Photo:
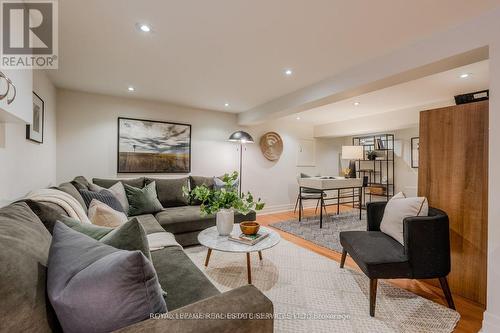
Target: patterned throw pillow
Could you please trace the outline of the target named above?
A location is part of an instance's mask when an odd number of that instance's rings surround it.
[[[127,198],[123,184],[121,181],[119,181],[112,186],[108,188],[107,189],[98,185],[91,183],[89,184],[89,188],[90,190],[95,192],[99,192],[103,190],[107,190],[111,192],[118,200],[123,208],[124,212],[127,213],[129,208],[129,206]]]
[[[89,190],[79,190],[79,191],[85,202],[87,208],[90,208],[90,204],[93,199],[95,199],[107,205],[115,210],[120,212],[125,213],[124,209],[116,197],[110,191],[106,190],[102,190],[98,192],[94,192]]]
[[[125,184],[124,185],[128,200],[129,204],[128,216],[135,216],[145,214],[154,214],[164,209],[157,197],[156,187],[156,183],[153,181],[145,186],[141,189]]]

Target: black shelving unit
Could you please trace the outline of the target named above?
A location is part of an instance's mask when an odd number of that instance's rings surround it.
[[[363,146],[364,158],[356,161],[356,168],[357,176],[361,178],[367,175],[368,179],[368,183],[363,192],[363,203],[374,201],[388,201],[395,193],[395,170],[394,162],[395,158],[394,151],[394,134],[376,134],[372,135],[354,137],[352,140],[353,145]],[[373,160],[368,159],[368,152],[374,152],[377,158]]]

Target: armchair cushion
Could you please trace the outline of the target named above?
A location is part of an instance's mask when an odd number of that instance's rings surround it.
[[[391,237],[382,232],[374,231],[347,231],[340,233],[340,243],[358,265],[363,272],[370,278],[407,278],[411,277],[411,268],[405,250],[404,246]]]
[[[389,200],[385,208],[383,217],[380,226],[380,230],[390,236],[397,240],[400,244],[404,245],[403,220],[408,217],[421,216],[427,216],[429,208],[427,198],[423,197],[411,197],[407,198],[402,192],[400,192]]]

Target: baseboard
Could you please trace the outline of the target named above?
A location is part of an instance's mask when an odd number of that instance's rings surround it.
[[[266,215],[276,213],[293,211],[295,207],[295,204],[283,204],[281,205],[265,206],[263,210],[258,212],[258,215]],[[304,208],[315,208],[317,204],[309,200],[307,203],[304,199]]]
[[[500,332],[500,316],[487,311],[484,313],[482,325],[480,332],[487,333]]]

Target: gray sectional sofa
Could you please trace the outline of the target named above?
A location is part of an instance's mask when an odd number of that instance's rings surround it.
[[[120,330],[127,332],[273,332],[273,303],[253,285],[244,286],[222,294],[188,257],[181,246],[170,246],[151,252],[152,261],[157,273],[161,287],[167,292],[166,300],[169,318],[148,319]],[[25,202],[17,202],[0,209],[0,300],[1,332],[35,331],[40,332],[56,332],[61,330],[57,318],[46,295],[46,287],[47,265],[51,236],[41,220]],[[183,245],[197,244],[196,236],[201,230],[215,224],[214,216],[200,217],[197,203],[188,203],[180,198],[176,198],[178,191],[170,186],[176,182],[161,181],[157,183],[157,190],[160,201],[167,207],[155,215],[143,215],[137,217],[147,234],[165,230],[173,233],[177,241]],[[219,314],[237,313],[254,314],[261,319],[237,319],[223,320],[201,319],[196,320],[184,319],[191,314],[195,316],[208,313]],[[80,202],[75,186],[86,185],[84,178],[78,177],[72,182],[61,184],[58,188],[70,194]],[[93,179],[94,184],[104,187],[111,187],[117,180]],[[151,180],[146,178],[123,180],[134,186],[141,186]],[[238,221],[256,218],[254,214],[245,216],[237,216]],[[61,214],[65,212],[54,204],[51,208]],[[200,180],[210,183],[210,178],[196,177]],[[192,184],[194,180],[190,177],[186,179]],[[185,184],[184,180],[176,184]]]

